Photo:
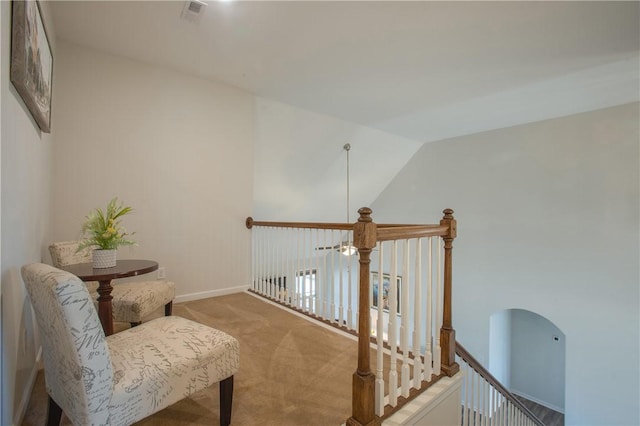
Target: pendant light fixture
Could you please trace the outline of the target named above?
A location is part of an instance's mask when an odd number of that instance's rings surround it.
[[[332,246],[322,247],[317,247],[316,250],[335,250],[346,256],[350,256],[357,253],[357,248],[353,244],[351,240],[352,236],[351,232],[348,233],[347,241],[342,240],[340,243]],[[346,217],[347,223],[350,223],[350,175],[349,152],[352,146],[348,143],[343,146],[344,151],[346,151]]]
[[[346,152],[346,213],[347,223],[350,223],[350,173],[349,152],[352,146],[347,142],[343,147]],[[348,256],[355,254],[357,251],[356,247],[352,245],[351,237],[351,233],[349,233],[349,237],[346,244],[342,244],[339,250],[343,255]]]

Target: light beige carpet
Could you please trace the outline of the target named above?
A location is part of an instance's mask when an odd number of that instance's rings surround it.
[[[357,342],[335,333],[245,293],[230,295],[183,303],[174,305],[174,315],[185,317],[224,331],[236,337],[240,343],[240,369],[235,378],[232,424],[240,426],[259,425],[340,425],[351,415],[351,379],[357,365]],[[219,402],[218,387],[214,386],[174,405],[138,423],[145,426],[168,425],[219,425]],[[42,371],[38,379],[22,426],[40,426],[45,423],[46,401]],[[62,425],[71,424],[63,415]]]

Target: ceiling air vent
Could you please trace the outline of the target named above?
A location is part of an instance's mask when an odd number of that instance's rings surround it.
[[[205,2],[198,0],[189,0],[185,1],[181,16],[181,18],[191,22],[196,22],[200,21],[201,17],[204,13],[205,9],[207,5]]]

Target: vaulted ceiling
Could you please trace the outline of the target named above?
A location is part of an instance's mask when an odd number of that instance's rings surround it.
[[[424,142],[591,110],[638,100],[639,2],[548,2],[296,1],[246,1],[226,2],[210,1],[197,24],[180,18],[184,1],[56,1],[51,3],[56,34],[63,40],[231,84],[263,97]]]

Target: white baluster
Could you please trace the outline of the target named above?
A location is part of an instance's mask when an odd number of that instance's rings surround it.
[[[266,256],[268,237],[267,233],[267,229],[265,226],[262,230],[261,253],[261,266],[260,264],[261,272],[261,280],[260,278],[258,293],[260,294],[264,294],[264,290],[267,271],[266,266],[267,268],[267,261]]]
[[[266,288],[266,296],[271,297],[273,282],[276,271],[275,265],[276,265],[275,255],[276,251],[275,238],[275,228],[271,227],[270,231],[269,242],[269,248],[268,252],[269,256],[269,271],[268,282]]]
[[[483,416],[483,400],[484,402],[483,388],[484,378],[476,371],[476,389],[477,397],[475,409],[477,414],[477,421],[476,426],[482,426]]]
[[[272,295],[274,300],[279,300],[280,287],[282,280],[284,276],[284,263],[286,258],[285,249],[285,242],[284,238],[285,232],[285,228],[278,228],[278,262],[277,266],[278,268],[278,272],[275,280],[274,281],[274,291]]]
[[[515,408],[511,401],[508,401],[509,413],[509,419],[508,423],[511,424],[515,424],[514,422],[516,421],[515,414]]]
[[[380,241],[378,244],[379,251],[378,284],[377,298],[376,302],[377,306],[376,339],[377,346],[376,381],[375,393],[376,391],[375,413],[377,416],[381,416],[384,412],[384,379],[383,375],[384,359],[384,334],[383,297],[381,282],[383,259],[383,245]],[[373,286],[373,281],[370,273],[370,282]]]
[[[256,229],[254,226],[251,231],[251,260],[250,264],[251,272],[250,270],[251,276],[251,288],[255,290],[256,268]]]
[[[293,299],[293,306],[298,308],[299,304],[299,279],[298,279],[302,266],[303,252],[302,248],[303,230],[302,228],[297,229],[296,248],[297,255],[296,256],[296,266],[294,278]]]
[[[507,425],[511,425],[513,420],[512,418],[511,411],[511,403],[505,396],[505,424]]]
[[[464,374],[464,392],[465,392],[463,408],[463,419],[462,426],[469,426],[469,397],[470,393],[469,391],[471,382],[469,365],[465,362],[462,363]]]
[[[306,288],[305,293],[305,301],[306,311],[309,313],[313,313],[313,298],[312,293],[313,289],[312,284],[311,275],[313,272],[315,261],[313,251],[313,229],[309,229],[308,232],[309,233],[307,245],[307,249],[308,253],[307,257],[308,259],[308,263],[307,268],[305,272],[304,279]]]
[[[343,302],[344,296],[344,280],[343,259],[344,257],[340,250],[339,255],[339,299],[338,322],[339,326],[342,327],[344,323],[344,306]],[[339,244],[342,249],[342,235],[340,235],[340,242]]]
[[[276,296],[277,300],[283,303],[285,302],[284,293],[285,288],[284,288],[287,277],[289,273],[290,263],[290,228],[284,228],[282,236],[283,244],[283,256],[281,278],[277,291]]]
[[[289,305],[291,304],[292,287],[295,282],[295,252],[296,230],[295,228],[290,228],[288,239],[288,257],[289,259],[288,264],[288,268],[286,288],[284,289],[283,294],[284,301]]]
[[[490,424],[493,426],[497,426],[498,424],[498,394],[497,389],[492,386],[491,389],[491,399],[492,403],[491,416],[491,420]]]
[[[265,279],[263,283],[261,294],[263,295],[267,295],[268,283],[270,271],[270,246],[271,230],[269,226],[265,228],[266,233],[265,244]]]
[[[270,279],[272,275],[272,259],[273,255],[272,248],[272,228],[268,227],[265,232],[267,232],[265,242],[265,280],[262,294],[268,297],[268,291],[270,283]]]
[[[488,381],[484,379],[483,384],[483,398],[484,402],[483,407],[483,423],[485,426],[489,426],[489,406],[490,402],[489,395],[489,390],[490,390]]]
[[[279,283],[281,283],[286,275],[287,260],[287,256],[286,252],[288,243],[287,238],[287,233],[286,228],[277,228],[272,236],[274,238],[273,247],[273,269],[270,280],[270,290],[269,297],[275,300],[280,300],[279,287]]]
[[[415,271],[414,300],[414,328],[412,336],[413,340],[414,370],[413,381],[413,387],[417,389],[421,388],[422,375],[423,367],[422,363],[421,340],[421,328],[422,310],[420,305],[422,300],[421,292],[422,282],[422,264],[421,260],[422,252],[421,247],[422,239],[416,239]]]
[[[496,419],[492,424],[496,425],[497,426],[501,424],[502,420],[502,408],[500,405],[500,393],[497,388],[493,388],[494,397],[495,401],[495,411]]]
[[[267,295],[269,298],[273,298],[274,290],[274,286],[277,278],[278,270],[278,232],[277,228],[273,227],[271,232],[270,243],[271,254],[270,271],[270,277],[269,284],[267,290]]]
[[[397,240],[393,241],[391,256],[391,272],[388,295],[389,305],[389,310],[388,342],[391,348],[390,359],[389,386],[389,404],[396,407],[397,403],[398,378],[397,375],[397,345],[398,341],[397,334],[397,279]],[[384,291],[384,276],[380,270],[378,275],[379,283],[379,292]]]
[[[432,237],[428,237],[427,270],[427,283],[426,287],[427,291],[426,312],[426,333],[425,348],[424,377],[425,381],[429,382],[432,380],[433,368],[433,359],[432,348],[433,344],[432,339],[432,333],[433,325],[432,321],[433,315],[433,302],[432,298],[433,278],[433,264],[432,260],[433,256],[433,247]]]
[[[500,395],[498,390],[494,387],[493,390],[493,394],[494,406],[493,415],[494,417],[492,421],[492,425],[498,426],[499,424],[499,402]]]
[[[302,270],[300,273],[300,291],[299,308],[305,311],[306,309],[306,282],[307,260],[307,231],[306,227],[303,231],[303,261]]]
[[[312,311],[314,315],[319,316],[321,308],[320,307],[320,282],[319,278],[320,266],[320,257],[317,251],[313,255],[315,258],[315,274],[311,276],[313,276],[313,284],[314,302]],[[315,243],[316,248],[319,242],[319,230],[315,228],[315,237],[314,239]]]
[[[476,408],[477,404],[477,394],[475,390],[475,385],[477,380],[477,376],[475,370],[470,370],[472,371],[471,376],[471,404],[472,416],[470,412],[470,418],[474,420],[471,422],[471,420],[470,421],[473,425],[476,425],[476,418],[477,412]]]
[[[275,289],[277,285],[277,281],[279,272],[279,247],[279,237],[278,228],[274,228],[273,236],[273,262],[272,266],[273,268],[273,272],[269,288],[269,298],[274,299],[275,293]]]
[[[352,300],[352,295],[353,291],[352,282],[352,255],[351,251],[352,243],[352,237],[351,232],[353,231],[348,231],[348,239],[347,266],[348,279],[347,284],[348,291],[347,296],[347,325],[348,329],[353,330],[353,322],[352,315],[353,317]]]
[[[256,252],[257,250],[256,261],[256,281],[254,289],[258,294],[260,291],[260,285],[263,279],[262,272],[262,266],[263,262],[262,257],[262,249],[263,237],[262,239],[263,227],[259,227],[255,230],[257,231]]]
[[[321,315],[322,319],[327,319],[327,304],[329,284],[328,278],[327,261],[327,256],[325,252],[322,256],[322,269],[323,271],[322,284],[321,311]],[[325,228],[323,231],[323,241],[322,246],[325,247],[327,246],[327,231]]]
[[[276,284],[275,292],[274,296],[277,301],[282,302],[283,298],[282,295],[284,288],[284,284],[288,271],[289,253],[289,241],[288,237],[289,233],[289,228],[285,228],[281,228],[279,237],[281,249],[280,250],[281,257],[280,262],[280,267],[279,278]]]
[[[268,290],[268,297],[273,298],[274,289],[274,285],[277,278],[278,270],[278,255],[277,232],[277,228],[274,227],[272,230],[271,241],[271,252],[272,256],[271,265],[271,272],[269,285]]]
[[[402,397],[409,397],[410,383],[409,348],[409,323],[408,321],[409,311],[408,307],[409,303],[409,285],[411,281],[409,274],[409,240],[405,238],[403,248],[403,270],[402,275],[406,282],[401,286],[400,293],[401,301],[400,305],[401,317],[401,326],[400,330],[401,346],[401,350],[403,355],[401,373],[401,387]]]
[[[335,303],[336,295],[335,296],[336,290],[336,280],[335,257],[336,251],[330,248],[331,258],[331,298],[330,300],[331,304],[330,315],[331,315],[330,319],[331,323],[336,323],[336,307]],[[332,246],[334,240],[335,242],[336,231],[332,229],[331,236]]]
[[[256,285],[255,290],[259,295],[261,288],[261,284],[263,280],[263,266],[264,262],[263,257],[263,228],[259,227],[257,230],[259,231],[259,235],[257,244],[258,256],[258,269],[257,276],[258,276]]]
[[[255,291],[257,291],[258,283],[260,279],[259,258],[260,250],[259,227],[253,227],[253,234],[254,239],[253,250],[254,254],[253,263],[253,270],[254,278],[252,288]]]

